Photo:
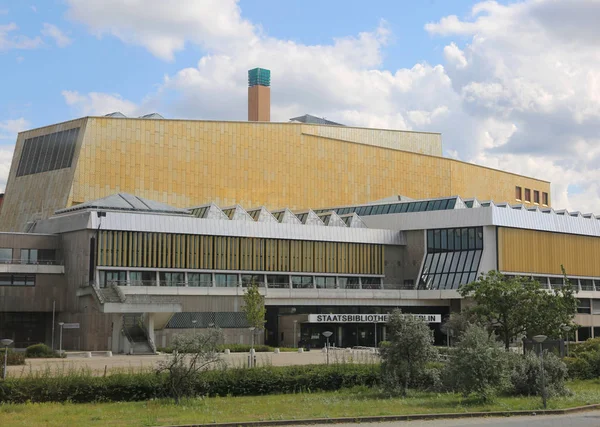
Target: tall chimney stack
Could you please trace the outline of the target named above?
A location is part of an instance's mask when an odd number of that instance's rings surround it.
[[[259,68],[248,70],[248,121],[270,121],[270,70]]]

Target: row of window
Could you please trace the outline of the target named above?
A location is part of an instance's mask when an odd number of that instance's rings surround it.
[[[237,274],[219,273],[164,272],[146,271],[108,271],[100,270],[99,275],[99,283],[101,287],[105,287],[112,283],[120,285],[141,286],[165,286],[169,287],[176,286],[199,287],[246,287],[254,283],[261,287],[276,288],[311,289],[382,289],[382,282],[380,277],[362,277],[291,275]]]
[[[600,299],[578,299],[578,313],[585,314],[589,314],[600,315]]]
[[[454,209],[456,202],[456,198],[449,199],[443,199],[426,201],[408,202],[388,204],[363,206],[316,210],[315,213],[320,214],[333,211],[340,215],[355,213],[359,216],[378,215],[429,211]]]
[[[571,283],[576,290],[581,291],[589,291],[600,290],[600,280],[586,279],[568,278]],[[541,286],[548,289],[560,289],[564,285],[564,281],[562,277],[529,276],[524,277],[530,277],[540,283]],[[508,277],[517,275],[510,275],[509,273]]]
[[[468,228],[461,228],[439,229],[427,230],[427,252],[429,253],[483,249],[483,227],[470,227]]]
[[[35,275],[13,274],[0,274],[0,286],[35,286],[35,279],[36,279]]]
[[[523,192],[523,187],[517,186],[515,188],[515,199],[518,201],[522,201],[526,202],[531,203],[532,201],[531,195],[532,191],[531,189],[525,188]],[[533,204],[540,204],[540,191],[536,190],[533,190]],[[542,198],[541,204],[547,206],[549,203],[549,196],[547,192],[541,192]]]
[[[0,263],[11,263],[15,262],[25,264],[54,264],[56,260],[56,251],[53,249],[20,249],[20,258],[14,258],[14,248],[0,248]]]
[[[37,173],[70,167],[73,159],[79,128],[75,128],[69,130],[61,131],[24,140],[22,152],[17,170],[17,177]]]

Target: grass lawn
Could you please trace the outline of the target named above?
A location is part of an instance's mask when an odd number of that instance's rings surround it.
[[[416,392],[406,399],[382,397],[376,390],[365,388],[355,388],[335,392],[303,393],[299,394],[195,399],[189,399],[176,406],[171,400],[159,400],[144,402],[118,403],[76,404],[43,403],[39,404],[12,404],[0,405],[0,415],[1,425],[14,426],[74,426],[78,425],[93,426],[158,426],[162,425],[261,420],[367,416],[372,415],[397,415],[402,414],[495,411],[512,410],[537,410],[541,408],[541,399],[537,397],[498,397],[494,403],[485,404],[463,399],[460,395]],[[596,403],[600,403],[600,380],[569,382],[569,389],[574,393],[570,396],[550,399],[548,403],[549,410]]]

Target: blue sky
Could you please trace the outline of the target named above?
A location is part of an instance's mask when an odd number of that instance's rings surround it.
[[[17,131],[89,115],[98,115],[120,110],[133,117],[155,111],[169,118],[245,120],[246,70],[259,65],[272,70],[272,118],[281,121],[308,112],[350,125],[442,132],[444,155],[552,181],[552,198],[554,206],[600,213],[600,140],[596,133],[600,122],[600,61],[596,50],[600,32],[595,17],[600,16],[600,3],[594,0],[523,0],[507,2],[454,0],[394,1],[361,1],[189,0],[0,0],[0,176],[0,188],[5,185]]]

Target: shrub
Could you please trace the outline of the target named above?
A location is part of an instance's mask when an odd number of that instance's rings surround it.
[[[448,387],[462,393],[465,397],[474,392],[481,399],[485,401],[493,398],[495,394],[504,389],[509,383],[509,367],[507,353],[502,349],[497,341],[483,327],[476,325],[470,325],[462,335],[454,351],[451,363],[446,364],[444,375]]]
[[[591,338],[583,342],[570,344],[570,355],[576,357],[582,353],[591,353],[595,352],[600,353],[600,337],[596,338]]]
[[[437,359],[437,353],[433,344],[433,332],[426,323],[414,316],[401,314],[400,310],[395,310],[391,315],[387,324],[389,340],[389,344],[380,349],[381,361],[382,382],[385,389],[389,392],[395,393],[400,392],[405,396],[409,386],[414,385],[415,381],[426,376],[424,371],[428,362]]]
[[[21,352],[15,352],[9,349],[8,350],[7,361],[7,365],[10,366],[25,365],[25,354]],[[5,349],[0,349],[0,366],[4,365]]]
[[[348,364],[346,365],[314,365],[275,367],[264,367],[249,369],[227,369],[207,371],[192,375],[193,394],[207,396],[236,396],[290,393],[306,391],[331,391],[346,387],[363,386],[373,387],[379,383],[380,374],[379,367],[375,365]],[[22,403],[27,402],[65,402],[69,401],[79,403],[94,402],[141,401],[172,396],[168,375],[150,373],[128,374],[115,374],[104,377],[93,376],[89,373],[71,373],[63,376],[52,377],[47,374],[36,374],[23,378],[10,378],[0,384],[0,402]]]
[[[511,360],[512,364],[511,381],[513,393],[521,395],[539,395],[541,390],[541,362],[539,356],[532,352],[528,352],[524,355],[513,355]],[[568,391],[565,386],[565,382],[567,375],[567,367],[560,358],[552,353],[544,352],[544,376],[547,396],[566,395]]]
[[[569,378],[574,379],[591,379],[595,377],[593,368],[587,358],[581,357],[566,357],[562,359],[567,368]]]
[[[57,352],[55,352],[48,346],[42,343],[38,344],[32,345],[26,348],[25,355],[28,358],[49,358],[60,357]]]

